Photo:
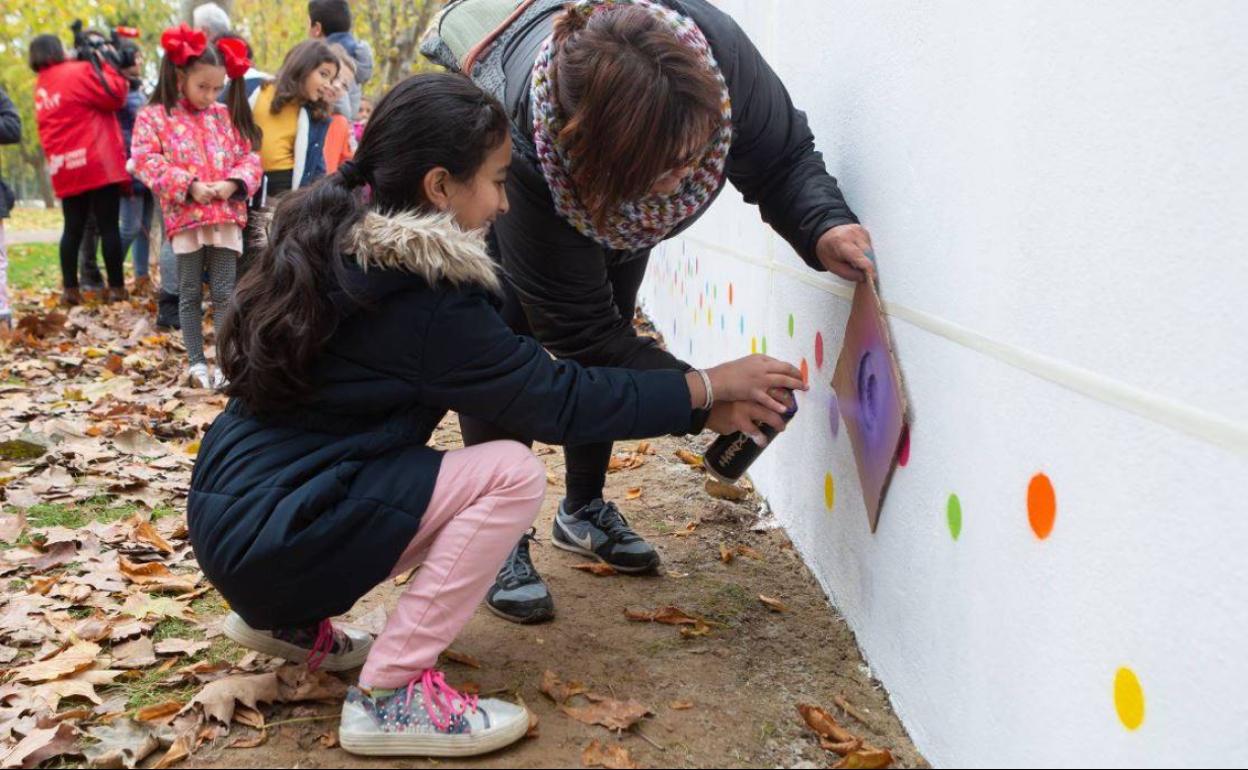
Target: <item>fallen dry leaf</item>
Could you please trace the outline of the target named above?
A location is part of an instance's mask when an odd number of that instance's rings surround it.
[[[473,656],[450,649],[443,651],[443,656],[452,661],[476,669],[481,669],[481,662]]]
[[[712,627],[703,620],[698,619],[694,626],[682,626],[680,629],[680,635],[684,638],[694,638],[706,636],[711,632]]]
[[[739,501],[744,500],[749,496],[749,492],[738,486],[717,481],[712,479],[708,479],[705,484],[705,489],[708,494],[714,498],[732,501]]]
[[[139,710],[135,713],[134,719],[140,722],[155,721],[171,716],[182,710],[184,704],[179,701],[170,701],[164,703],[146,707]]]
[[[94,663],[101,650],[100,646],[92,642],[79,642],[45,660],[34,663],[17,670],[14,681],[23,682],[41,682],[60,678],[90,668]]]
[[[0,541],[8,543],[13,543],[17,541],[26,527],[26,518],[24,513],[20,512],[16,514],[0,516]]]
[[[615,743],[604,746],[599,740],[595,739],[582,751],[582,763],[587,767],[602,767],[617,770],[628,770],[640,767],[631,758],[627,749]]]
[[[723,563],[726,564],[730,563],[734,557],[734,551],[727,548],[727,546],[721,543],[719,547],[720,551],[720,558]]]
[[[129,719],[120,719],[109,723],[88,728],[84,733],[95,741],[84,744],[83,753],[92,768],[133,768],[159,748],[159,741],[150,728]]]
[[[657,453],[650,441],[643,440],[639,442],[634,450],[634,453],[640,455],[653,455]]]
[[[774,612],[786,612],[790,609],[778,599],[759,594],[757,599]]]
[[[873,769],[890,767],[894,759],[888,750],[875,748],[867,746],[863,747],[844,756],[837,764],[833,765],[834,768],[852,768]]]
[[[546,695],[557,704],[562,704],[575,695],[583,694],[587,691],[583,684],[577,681],[572,681],[565,683],[551,670],[546,670],[539,688],[542,693]]]
[[[617,570],[610,565],[602,562],[591,562],[572,565],[572,569],[588,572],[598,576],[612,576],[618,574]]]
[[[183,655],[191,657],[212,646],[212,642],[170,638],[155,644],[154,650],[157,655]]]
[[[69,753],[77,753],[76,747],[78,732],[72,724],[61,723],[50,727],[43,728],[37,727],[29,732],[25,737],[0,758],[0,768],[36,767],[47,760]]]
[[[763,556],[757,550],[745,545],[737,545],[735,551],[737,555],[744,556],[759,561],[763,561]]]
[[[630,501],[638,499],[642,496],[643,492],[641,487],[630,488],[626,493],[625,499]]]
[[[246,749],[256,748],[267,742],[268,734],[267,730],[262,729],[253,736],[249,737],[241,737],[233,741],[229,744],[229,748]]]
[[[559,708],[569,716],[586,724],[597,724],[612,730],[627,730],[652,712],[647,707],[635,700],[621,701],[588,693],[586,695],[591,701],[588,705],[572,707],[565,704]]]
[[[684,463],[691,466],[699,468],[703,468],[703,457],[685,449],[680,449],[675,452],[675,456],[679,458]]]
[[[154,770],[163,770],[172,766],[186,759],[190,754],[190,748],[188,736],[183,735],[178,737],[162,757],[152,766]]]
[[[208,683],[183,709],[184,713],[199,705],[206,717],[227,725],[231,722],[238,702],[254,709],[259,702],[275,702],[281,699],[278,687],[278,678],[276,673],[271,672],[257,675],[238,675],[230,676]]]
[[[114,646],[111,650],[113,658],[112,665],[118,668],[129,669],[136,669],[149,667],[157,663],[153,642],[149,637],[143,636],[134,640]]]
[[[841,726],[833,716],[823,708],[810,704],[797,704],[797,710],[807,725],[817,734],[823,738],[836,743],[843,743],[857,740],[856,736]]]
[[[263,714],[258,710],[245,705],[241,705],[236,707],[233,717],[233,721],[243,725],[254,729],[261,730],[265,728],[265,719]]]
[[[641,622],[654,622],[671,625],[696,625],[700,619],[693,616],[674,606],[665,606],[653,612],[647,612],[642,610],[626,609],[625,616],[630,620]]]
[[[171,554],[175,551],[173,546],[159,533],[151,522],[139,519],[135,521],[130,534],[131,538],[138,542],[148,543],[162,553]]]
[[[669,703],[669,708],[673,710],[688,710],[694,708],[693,702],[686,700],[676,700]]]

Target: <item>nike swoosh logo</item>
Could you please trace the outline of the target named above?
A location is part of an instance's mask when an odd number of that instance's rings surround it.
[[[587,550],[592,551],[592,538],[587,535],[583,538],[577,536],[569,530],[562,520],[557,517],[556,522],[557,524],[567,537],[582,548]]]

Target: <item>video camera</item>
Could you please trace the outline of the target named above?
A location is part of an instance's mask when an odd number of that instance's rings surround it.
[[[113,29],[107,38],[98,32],[84,31],[82,20],[77,20],[70,26],[73,33],[73,44],[79,60],[94,62],[98,68],[101,58],[119,70],[124,70],[135,65],[138,51],[137,45],[131,43],[127,45],[122,41],[138,39],[140,33],[136,28],[122,26]]]

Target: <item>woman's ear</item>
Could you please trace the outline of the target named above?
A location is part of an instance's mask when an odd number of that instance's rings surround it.
[[[442,167],[435,167],[427,172],[422,181],[424,197],[433,207],[443,212],[448,211],[450,207],[450,192],[449,188],[450,174],[448,170]]]

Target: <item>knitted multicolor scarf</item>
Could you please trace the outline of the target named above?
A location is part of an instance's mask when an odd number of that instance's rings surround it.
[[[551,192],[557,212],[581,233],[607,248],[626,250],[645,249],[658,244],[680,223],[697,212],[708,203],[722,184],[726,159],[732,139],[731,106],[727,85],[704,35],[691,19],[648,0],[578,0],[570,5],[573,11],[587,14],[603,7],[631,4],[645,9],[670,27],[681,42],[696,51],[715,74],[722,91],[721,126],[706,148],[696,170],[686,178],[679,189],[671,195],[650,195],[624,203],[608,217],[603,227],[598,229],[574,189],[569,171],[569,160],[556,139],[563,127],[551,88],[552,40],[548,38],[540,50],[533,70],[531,96],[534,118],[534,142],[540,165]]]

